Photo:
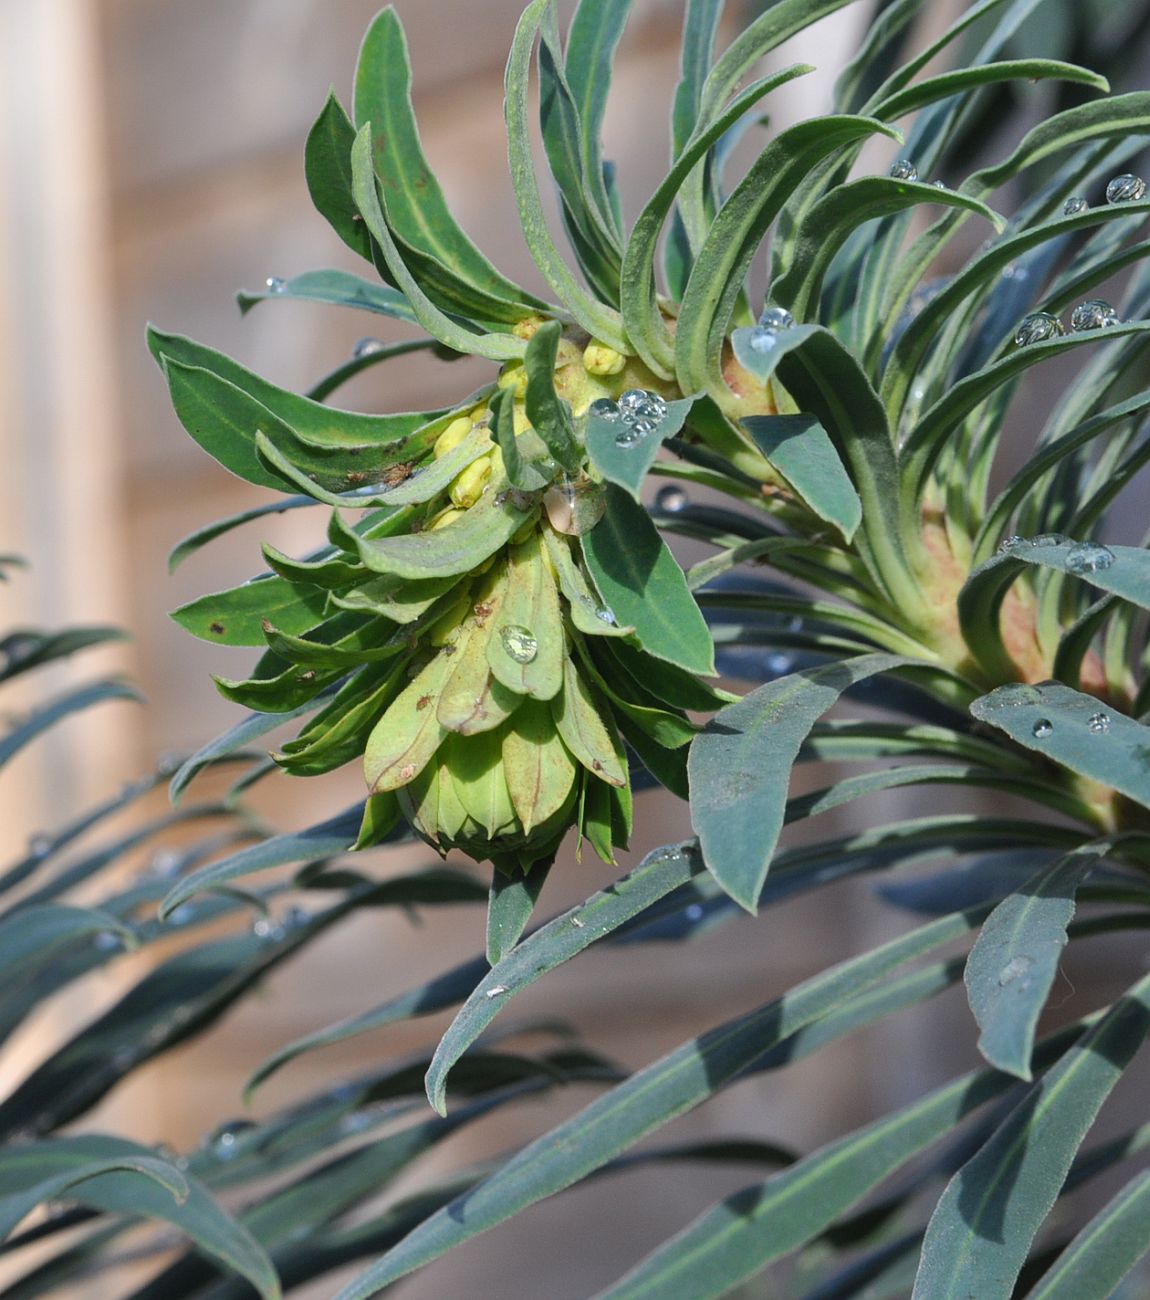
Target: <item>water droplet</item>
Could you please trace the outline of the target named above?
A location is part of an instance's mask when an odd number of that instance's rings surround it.
[[[1127,173],[1119,175],[1110,180],[1106,188],[1105,195],[1107,203],[1113,204],[1140,200],[1146,195],[1146,184],[1143,179],[1135,175]]]
[[[1027,956],[1015,956],[1000,971],[998,977],[998,984],[1004,987],[1025,975],[1033,964],[1033,959]]]
[[[616,434],[615,445],[620,447],[627,448],[635,446],[644,440],[646,434],[637,430],[633,425],[629,425]]]
[[[1071,329],[1076,333],[1115,326],[1121,323],[1114,307],[1103,300],[1086,300],[1074,308],[1071,317]]]
[[[1063,215],[1069,217],[1080,213],[1088,209],[1089,205],[1088,200],[1083,196],[1071,196],[1066,201],[1063,208]]]
[[[761,354],[769,352],[777,344],[777,335],[775,331],[768,330],[761,327],[756,327],[752,331],[749,341],[750,349]]]
[[[534,661],[538,651],[538,643],[536,637],[526,628],[519,625],[505,625],[500,630],[500,638],[505,651],[512,660],[519,664],[525,665]]]
[[[489,999],[495,998],[504,995],[509,991],[508,986],[500,984],[496,984],[485,992],[485,997]]]
[[[1064,335],[1064,330],[1060,320],[1050,313],[1038,312],[1026,316],[1020,323],[1013,338],[1017,346],[1025,346]]]
[[[991,692],[988,701],[993,707],[1016,707],[1038,703],[1041,699],[1041,693],[1035,686],[1022,683],[1008,683]]]
[[[98,951],[109,952],[121,948],[123,941],[121,935],[113,931],[99,931],[94,937],[94,945]]]
[[[1036,720],[1032,727],[1032,735],[1037,739],[1044,739],[1049,737],[1053,733],[1054,727],[1052,722],[1049,719],[1041,718]]]
[[[156,776],[165,777],[173,775],[183,763],[180,755],[175,753],[164,753],[156,761],[155,770]]]
[[[1099,711],[1092,714],[1088,719],[1087,726],[1089,731],[1096,734],[1102,734],[1108,732],[1110,725],[1110,717],[1105,711]]]
[[[354,344],[352,352],[354,358],[358,359],[377,354],[385,350],[385,345],[382,340],[372,337],[363,337]]]
[[[797,615],[793,615],[786,619],[784,625],[785,629],[791,632],[797,632],[802,630],[803,626],[803,619]]]
[[[158,851],[152,858],[145,875],[155,880],[171,880],[179,875],[183,864],[183,858],[181,854],[173,850],[168,849]]]
[[[267,278],[265,282],[268,292],[275,294],[279,294],[285,292],[288,283],[282,277],[272,276]]]
[[[633,426],[644,424],[650,425],[647,432],[653,432],[666,413],[667,405],[664,399],[657,394],[646,390],[633,389],[625,392],[619,399],[619,410],[624,421]]]
[[[1037,547],[1060,546],[1065,544],[1070,540],[1066,535],[1056,532],[1037,534],[1024,542],[1027,547]]]
[[[696,922],[702,919],[704,915],[704,910],[701,904],[697,903],[693,903],[686,907],[684,913],[686,919],[691,922]]]
[[[355,1134],[364,1131],[373,1125],[374,1118],[370,1112],[360,1111],[354,1111],[340,1118],[338,1127],[343,1134]]]
[[[40,833],[31,836],[28,842],[28,852],[31,857],[42,858],[49,853],[53,845],[52,839],[47,835]]]
[[[312,914],[300,906],[291,906],[284,913],[281,920],[281,926],[286,931],[298,929],[310,923]]]
[[[775,306],[765,308],[760,315],[758,321],[758,328],[770,332],[777,332],[794,328],[795,320],[792,314],[784,308]]]
[[[656,508],[666,513],[679,513],[690,503],[686,492],[680,487],[676,485],[669,485],[661,488],[657,493],[655,499]]]
[[[617,404],[609,398],[601,398],[592,402],[588,409],[588,414],[599,419],[613,422],[620,419],[621,413]]]
[[[1066,556],[1066,567],[1069,572],[1076,575],[1084,575],[1109,569],[1115,561],[1115,555],[1106,545],[1093,542],[1082,542],[1073,546]]]
[[[167,1161],[172,1162],[178,1159],[178,1154],[174,1146],[166,1142],[159,1142],[154,1145],[153,1149],[157,1157]]]
[[[997,551],[1000,554],[1008,553],[1025,545],[1026,541],[1022,536],[1015,534],[1005,537],[999,544]]]
[[[934,188],[942,190],[949,190],[948,185],[943,181],[937,179],[931,182],[931,183]]]
[[[230,1160],[238,1154],[238,1145],[242,1136],[256,1127],[254,1123],[244,1120],[231,1120],[222,1124],[203,1140],[202,1147],[220,1160]]]
[[[601,606],[595,608],[594,612],[597,619],[605,624],[614,626],[616,623],[616,617],[613,611],[607,606]]]
[[[573,927],[581,929],[585,927],[585,922],[577,916],[572,916],[570,919],[570,923]]]
[[[776,676],[783,676],[788,674],[793,666],[793,660],[791,656],[782,652],[771,652],[766,659],[766,666],[769,671]]]
[[[282,925],[271,917],[261,917],[252,924],[251,931],[254,936],[262,941],[273,942],[281,940],[284,936],[284,929]]]
[[[913,162],[906,158],[896,160],[891,166],[888,174],[892,179],[907,181],[916,181],[918,177],[917,168]]]
[[[645,438],[653,434],[657,431],[658,425],[656,421],[648,418],[641,418],[633,421],[630,426],[631,431],[641,438]]]
[[[184,903],[174,909],[167,919],[169,925],[178,927],[188,923],[195,917],[195,907],[190,903]]]

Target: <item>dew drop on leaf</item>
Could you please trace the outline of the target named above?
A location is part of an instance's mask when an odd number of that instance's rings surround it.
[[[1104,300],[1094,299],[1084,301],[1074,308],[1071,317],[1071,328],[1075,333],[1111,327],[1121,323],[1114,307]]]
[[[385,350],[385,345],[380,339],[372,337],[365,337],[358,340],[353,346],[353,358],[359,359],[380,353]]]
[[[655,500],[656,508],[666,513],[677,513],[681,511],[688,505],[689,501],[687,494],[681,487],[674,485],[668,485],[660,489],[656,495]]]
[[[1054,728],[1053,723],[1048,719],[1043,718],[1036,720],[1032,727],[1032,734],[1037,739],[1044,739],[1049,737],[1053,732]]]
[[[1115,555],[1108,547],[1100,543],[1084,542],[1073,546],[1066,556],[1066,570],[1074,575],[1085,575],[1109,569],[1115,561]]]
[[[795,324],[794,316],[783,307],[767,307],[761,313],[758,322],[758,328],[770,332],[776,332],[793,328]]]
[[[1033,964],[1033,959],[1026,956],[1016,956],[1004,965],[998,976],[998,984],[1004,987],[1024,976]]]
[[[917,168],[913,162],[906,158],[896,160],[891,166],[888,174],[892,179],[907,181],[916,181],[918,177]]]
[[[282,277],[272,276],[266,279],[265,284],[268,292],[274,294],[284,293],[287,287],[287,283]]]
[[[1006,537],[999,544],[997,550],[999,554],[1007,553],[1017,549],[1025,544],[1025,540],[1021,535],[1014,534]]]
[[[1039,312],[1026,316],[1020,323],[1013,338],[1017,346],[1025,346],[1061,336],[1064,332],[1061,322],[1057,317],[1049,313]]]
[[[226,1160],[232,1159],[237,1153],[238,1143],[243,1134],[256,1127],[252,1122],[243,1120],[232,1120],[222,1124],[206,1137],[203,1143],[203,1148],[211,1152],[217,1159]]]
[[[1109,731],[1110,723],[1110,717],[1105,711],[1099,711],[1092,714],[1088,720],[1087,725],[1089,731],[1096,734],[1103,734]]]
[[[1135,175],[1127,173],[1119,175],[1111,179],[1106,188],[1105,194],[1107,202],[1112,204],[1142,200],[1146,193],[1146,184],[1143,179]]]
[[[510,658],[519,664],[529,664],[537,657],[538,643],[536,638],[527,628],[512,624],[501,627],[500,638],[504,649]]]
[[[496,984],[485,992],[485,998],[492,999],[504,995],[509,991],[508,985]]]
[[[1063,534],[1055,532],[1038,534],[1026,540],[1025,545],[1029,547],[1048,547],[1065,545],[1070,539]]]
[[[1063,216],[1073,216],[1088,209],[1089,205],[1088,201],[1085,197],[1076,195],[1068,198],[1064,204],[1063,211]]]
[[[629,425],[616,434],[615,443],[618,447],[626,448],[637,446],[645,438],[646,433],[638,430],[634,425]]]
[[[592,402],[588,409],[588,414],[599,419],[613,422],[620,419],[621,413],[617,404],[609,398],[600,398]]]

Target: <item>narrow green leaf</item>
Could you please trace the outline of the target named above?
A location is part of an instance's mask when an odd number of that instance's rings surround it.
[[[669,379],[674,374],[674,338],[659,309],[656,294],[654,259],[659,236],[667,217],[692,170],[723,135],[766,93],[814,69],[809,65],[797,64],[774,75],[757,81],[743,91],[715,120],[684,143],[670,171],[641,212],[629,236],[621,273],[621,304],[627,332],[642,359],[658,375]]]
[[[160,364],[180,365],[181,390],[196,380],[201,370],[237,389],[282,422],[296,439],[311,447],[330,450],[368,447],[382,465],[409,457],[415,449],[426,450],[434,439],[430,422],[443,412],[413,412],[385,415],[367,414],[334,408],[272,384],[225,355],[185,337],[161,332],[152,327],[148,332],[148,346]],[[206,397],[230,391],[218,385],[206,388]],[[252,429],[238,435],[250,445]],[[236,447],[232,454],[242,456],[248,448]],[[250,404],[244,409],[250,413],[258,408]]]
[[[351,151],[356,129],[332,90],[307,138],[304,159],[306,180],[313,203],[347,246],[369,262],[373,261],[373,241],[356,206],[352,190]]]
[[[523,356],[525,348],[523,341],[510,334],[484,332],[481,327],[471,329],[443,311],[418,283],[392,236],[377,186],[373,157],[372,124],[368,121],[359,130],[352,149],[353,192],[356,204],[369,231],[378,244],[383,258],[398,287],[406,297],[419,323],[428,333],[459,352],[501,361]]]
[[[279,1300],[281,1289],[271,1260],[250,1233],[223,1211],[202,1185],[147,1148],[114,1137],[85,1135],[8,1148],[0,1158],[0,1188],[4,1193],[3,1200],[15,1210],[17,1200],[32,1197],[31,1181],[39,1179],[46,1196],[63,1195],[104,1213],[161,1220],[170,1224],[189,1237],[196,1247],[228,1270],[247,1280],[265,1300]],[[58,1183],[57,1191],[46,1191],[48,1183]],[[46,1171],[60,1170],[45,1180]]]
[[[736,301],[743,288],[743,279],[767,230],[794,187],[819,160],[875,134],[897,135],[891,128],[871,119],[856,117],[825,117],[802,123],[781,133],[761,154],[718,213],[697,256],[682,304],[675,336],[675,371],[682,391],[721,394],[726,388],[721,369],[721,353]]]
[[[0,978],[5,988],[28,980],[43,966],[53,961],[60,950],[69,948],[81,940],[99,935],[115,936],[126,950],[138,945],[135,931],[116,917],[105,911],[61,904],[22,907],[0,919]]]
[[[532,492],[547,487],[550,475],[535,462],[546,457],[546,445],[529,430],[517,436],[514,426],[515,399],[510,389],[504,388],[496,390],[489,402],[490,418],[489,427],[492,438],[501,451],[508,480],[512,486],[522,491]],[[530,454],[533,447],[538,449],[538,456]]]
[[[1150,976],[1134,986],[1024,1097],[986,1144],[951,1180],[934,1210],[926,1233],[914,1294],[915,1300],[949,1300],[967,1296],[1008,1297],[1034,1238],[1055,1201],[1080,1144],[1100,1108],[1150,1030]]]
[[[518,942],[529,921],[547,877],[549,867],[544,863],[537,863],[526,874],[519,868],[512,875],[496,869],[493,873],[488,902],[486,955],[488,961],[493,967],[509,954]]]
[[[1117,790],[1141,804],[1150,808],[1150,728],[1111,708],[1102,706],[1097,698],[1054,681],[1035,686],[1006,685],[975,701],[969,708],[974,718],[1001,730],[1020,745],[1082,776]]]
[[[345,813],[299,832],[291,832],[272,837],[241,850],[181,879],[165,897],[159,909],[161,918],[168,918],[175,909],[198,893],[219,888],[242,876],[294,862],[314,862],[338,856],[348,851],[354,843],[360,810],[357,806],[351,813]]]
[[[811,1240],[898,1167],[952,1131],[970,1113],[1006,1092],[1015,1081],[991,1069],[959,1077],[915,1102],[824,1147],[763,1183],[744,1189],[715,1206],[650,1255],[615,1285],[600,1294],[597,1300],[638,1300],[673,1295],[691,1296],[693,1300],[716,1300],[781,1256]],[[1054,1041],[1061,1046],[1077,1035],[1077,1026]],[[998,1292],[974,1292],[981,1298]]]
[[[688,763],[691,791],[691,819],[709,869],[727,893],[744,908],[754,914],[784,820],[789,774],[801,747],[815,722],[835,704],[843,691],[859,681],[912,662],[896,655],[872,654],[797,673],[762,685],[737,703],[720,710],[694,741]]]
[[[538,510],[537,501],[501,490],[507,483],[496,483],[459,518],[441,528],[377,539],[351,534],[348,539],[356,547],[360,561],[372,572],[412,580],[446,577],[470,572],[503,546]]]
[[[364,37],[356,70],[354,93],[354,117],[358,128],[371,124],[372,159],[382,187],[389,228],[409,245],[439,260],[444,266],[485,293],[517,306],[510,319],[522,318],[545,306],[501,275],[467,237],[452,214],[422,149],[411,99],[412,72],[404,31],[397,13],[390,5],[376,16]]]
[[[1081,66],[1050,59],[1018,59],[955,69],[927,78],[887,96],[871,108],[874,114],[886,120],[894,120],[944,98],[966,94],[978,87],[1012,81],[1027,81],[1033,83],[1043,80],[1054,79],[1087,86],[1104,93],[1110,89],[1106,78]]]
[[[577,281],[556,247],[549,231],[535,173],[528,119],[528,91],[532,48],[546,9],[554,0],[532,0],[521,15],[512,44],[505,80],[505,111],[512,178],[524,236],[536,264],[555,292],[587,332],[621,352],[630,352],[619,314],[591,296]],[[567,69],[569,80],[572,72],[570,64]],[[572,85],[578,99],[580,91]]]
[[[1027,1081],[1031,1079],[1031,1059],[1038,1020],[1055,979],[1075,906],[1075,894],[1080,883],[1110,848],[1108,841],[1068,854],[1036,874],[995,908],[969,955],[964,978],[971,1009],[980,1028],[979,1050],[991,1065]]]
[[[693,843],[661,847],[646,856],[635,869],[579,906],[550,921],[504,956],[467,995],[467,1000],[438,1045],[426,1077],[427,1096],[438,1111],[445,1113],[448,1074],[467,1050],[517,993],[633,918],[699,873],[703,866]]]
[[[0,767],[7,763],[15,754],[66,717],[97,704],[113,700],[139,701],[141,697],[133,687],[122,681],[112,679],[83,685],[60,694],[44,705],[25,715],[0,736]]]
[[[295,509],[314,506],[316,502],[312,497],[298,496],[276,501],[231,515],[198,529],[184,537],[170,552],[168,558],[168,572],[172,573],[188,558],[212,540],[250,521],[272,514],[278,514]]]
[[[202,596],[172,611],[170,617],[183,628],[201,639],[219,644],[235,646],[263,646],[265,641],[263,626],[265,620],[287,633],[304,633],[323,621],[326,608],[327,593],[320,587],[291,582],[281,577],[271,577],[248,583],[230,590]]]
[[[634,627],[637,640],[647,652],[696,674],[714,674],[714,650],[706,623],[687,586],[685,576],[645,511],[620,486],[608,485],[606,513],[598,525],[582,538],[584,557],[599,593],[618,624]]]
[[[245,314],[261,302],[269,300],[301,300],[361,309],[416,324],[415,314],[404,295],[390,287],[370,282],[349,272],[330,268],[306,272],[287,280],[275,281],[263,290],[255,291],[242,290],[236,295],[241,311]]]
[[[1028,1295],[1028,1300],[1109,1300],[1118,1294],[1122,1280],[1150,1248],[1150,1169],[1136,1176],[1097,1214],[1081,1229]]]
[[[836,450],[825,430],[812,416],[801,415],[748,417],[741,422],[762,452],[818,517],[835,526],[847,542],[851,541],[862,520],[862,503]]]
[[[558,320],[550,320],[539,326],[528,343],[524,361],[527,378],[527,384],[524,402],[527,417],[560,466],[569,471],[576,471],[582,463],[582,451],[575,437],[570,408],[555,392],[555,368],[562,326]]]
[[[28,628],[13,628],[0,638],[0,683],[11,680],[24,673],[72,655],[93,646],[124,640],[127,634],[120,628],[100,626],[70,628],[59,632],[49,632]]]
[[[585,437],[587,452],[592,462],[605,479],[625,489],[638,503],[641,499],[641,487],[647,473],[654,463],[665,440],[680,433],[694,403],[694,398],[688,397],[666,403],[666,410],[651,433],[632,440],[628,429],[621,427],[618,420],[611,421],[589,412],[587,419]]]
[[[604,183],[604,167],[601,154],[601,130],[612,73],[614,55],[630,12],[632,0],[580,0],[569,30],[565,69],[580,122],[580,145],[584,178],[601,219],[610,224],[614,222],[614,211]]]
[[[358,1279],[339,1292],[338,1300],[364,1300],[399,1278],[538,1201],[565,1188],[599,1168],[658,1127],[702,1103],[777,1044],[904,964],[967,932],[973,921],[962,914],[940,920],[852,961],[831,968],[789,991],[786,995],[691,1040],[635,1074],[564,1123],[522,1149],[476,1189],[429,1218]],[[545,932],[541,931],[512,951],[511,962]]]

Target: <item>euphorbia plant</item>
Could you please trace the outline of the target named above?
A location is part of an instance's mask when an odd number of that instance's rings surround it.
[[[186,605],[176,617],[207,640],[264,649],[252,677],[219,686],[256,714],[236,728],[235,747],[291,717],[305,719],[275,761],[302,776],[361,761],[367,785],[357,846],[365,849],[412,828],[432,845],[493,861],[486,973],[441,1043],[426,1082],[440,1109],[451,1068],[518,990],[596,941],[697,932],[774,897],[854,873],[995,852],[977,895],[945,872],[930,896],[939,917],[650,1064],[416,1228],[343,1296],[366,1296],[523,1207],[605,1166],[641,1137],[753,1068],[769,1068],[951,985],[962,969],[936,952],[979,929],[964,973],[987,1067],[828,1147],[711,1211],[604,1294],[711,1297],[812,1241],[867,1239],[851,1207],[975,1108],[996,1098],[976,1154],[916,1165],[875,1221],[902,1229],[818,1294],[849,1295],[852,1276],[884,1277],[889,1291],[920,1296],[1009,1296],[1027,1266],[1041,1296],[1105,1296],[1150,1241],[1143,1175],[1069,1244],[1054,1235],[1026,1262],[1058,1191],[1119,1154],[1073,1160],[1091,1120],[1150,1025],[1150,979],[1113,1006],[1036,1044],[1037,1025],[1068,937],[1146,923],[1149,790],[1144,611],[1150,604],[1147,551],[1095,540],[1112,500],[1150,458],[1139,369],[1150,284],[1136,234],[1150,207],[1129,166],[1150,125],[1150,95],[1110,95],[1100,75],[1053,59],[1000,57],[1040,0],[982,0],[923,50],[905,53],[921,0],[885,5],[837,86],[834,112],[777,133],[729,190],[722,171],[732,137],[803,65],[742,85],[764,55],[847,0],[778,0],[715,56],[720,3],[686,4],[681,78],[674,97],[671,170],[628,231],[599,139],[612,58],[630,6],[622,0],[581,0],[564,43],[551,0],[531,0],[518,23],[506,71],[506,111],[512,179],[525,239],[555,300],[537,299],[497,272],[457,225],[418,145],[402,27],[385,9],[363,43],[350,115],[332,96],[307,141],[307,177],[317,208],[385,283],[334,271],[311,272],[242,299],[317,299],[397,316],[426,332],[412,343],[367,349],[307,397],[279,389],[205,346],[159,332],[151,338],[183,424],[226,468],[301,505],[332,506],[325,546],[301,559],[263,548],[272,575]],[[632,827],[631,762],[689,801],[697,840],[653,854],[623,880],[520,942],[544,875],[569,829],[610,862]],[[434,411],[388,415],[342,412],[325,402],[344,377],[416,347],[489,359],[490,382]],[[988,818],[944,812],[802,847],[779,848],[783,825],[895,786],[960,786],[1014,794],[1029,811]],[[949,187],[934,176],[985,87],[1045,79],[1077,86],[1080,102],[1039,122],[1008,153]],[[1021,469],[1000,488],[992,476],[1017,384],[1031,367],[1079,351],[1085,359]],[[537,47],[542,137],[578,276],[546,223],[530,150],[527,88]],[[740,698],[715,687],[713,642],[725,651],[766,644],[765,683]],[[792,764],[852,759],[880,764],[803,797],[786,797]],[[969,220],[984,223],[989,238],[955,273],[936,279],[939,258]],[[823,720],[842,696],[866,685],[894,720]],[[260,1077],[305,1049],[396,1018],[395,1004],[281,1052]],[[251,869],[239,858],[182,881],[166,908]],[[708,541],[715,553],[684,574],[658,528]],[[764,249],[769,269],[766,303],[751,302],[746,276]],[[916,1193],[957,1167],[927,1224]],[[977,32],[982,39],[952,71],[921,75]],[[648,512],[641,493],[649,472],[675,480]],[[865,143],[887,150],[889,173],[859,168]],[[1095,296],[1118,271],[1128,274],[1117,310]],[[1017,180],[1024,197],[1005,215],[992,208]],[[1076,896],[1109,909],[1072,924]],[[724,505],[692,503],[693,486],[723,494]]]

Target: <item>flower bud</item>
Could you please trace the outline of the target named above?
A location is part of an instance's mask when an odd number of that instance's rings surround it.
[[[583,366],[590,375],[603,376],[616,375],[622,371],[626,363],[626,357],[615,349],[596,339],[592,339],[583,352]]]
[[[497,380],[497,386],[502,389],[511,389],[517,399],[522,399],[526,393],[528,378],[526,369],[521,361],[509,361],[503,368]]]
[[[463,441],[471,431],[473,423],[469,416],[461,416],[451,421],[444,429],[437,438],[433,448],[433,455],[435,459],[440,459]]]
[[[453,504],[461,510],[466,509],[475,504],[479,499],[492,476],[492,460],[490,455],[484,455],[475,460],[460,473],[451,484],[450,495]]]

